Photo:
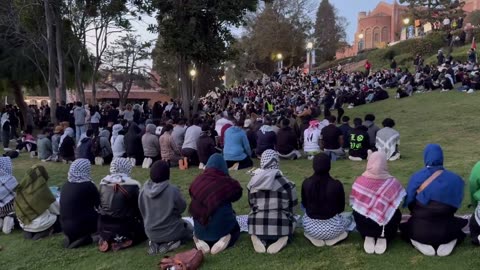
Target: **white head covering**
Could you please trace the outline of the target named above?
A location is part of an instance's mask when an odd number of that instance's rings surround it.
[[[0,157],[0,207],[2,207],[13,200],[15,196],[14,190],[18,184],[16,179],[13,175],[13,167],[11,159],[8,157]]]
[[[60,138],[59,148],[61,146],[65,138],[68,136],[73,138],[74,136],[74,130],[71,128],[69,127],[65,129],[64,133]]]

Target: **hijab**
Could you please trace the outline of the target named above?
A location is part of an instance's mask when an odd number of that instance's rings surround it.
[[[8,120],[9,122],[9,114],[6,112],[4,112],[1,117],[0,127],[4,128],[3,127],[3,126]]]
[[[119,134],[119,133],[123,128],[124,127],[120,124],[115,124],[114,126],[113,124],[112,130],[111,145],[114,145],[114,143]]]
[[[389,179],[387,178],[392,178],[388,171],[387,159],[385,154],[382,152],[377,151],[377,152],[372,153],[372,154],[368,160],[367,165],[366,171],[362,174],[362,176],[373,179],[382,180]]]
[[[74,137],[74,130],[71,128],[69,127],[65,129],[64,133],[60,138],[59,148],[61,146],[65,138],[68,136],[72,138]]]
[[[368,160],[366,171],[359,177],[355,181],[352,187],[350,198],[350,204],[353,210],[366,217],[374,221],[381,226],[388,224],[400,205],[406,193],[402,185],[395,177],[391,176],[388,172],[386,155],[382,152],[374,152]]]
[[[125,158],[114,158],[110,166],[110,175],[108,175],[102,179],[100,184],[102,185],[117,184],[124,184],[128,182],[128,181],[132,181],[134,180],[130,178],[130,175],[133,169],[133,166],[129,159]]]
[[[206,169],[212,168],[220,171],[227,175],[229,174],[226,162],[221,154],[217,153],[216,153],[209,157],[206,165]]]
[[[68,174],[68,181],[71,183],[79,183],[90,182],[92,181],[91,176],[91,164],[89,160],[85,159],[81,158],[83,159],[78,159],[73,162],[70,167]]]
[[[17,180],[13,175],[13,165],[10,157],[0,157],[0,207],[3,207],[14,199],[15,195],[14,191],[18,184]]]
[[[407,189],[407,197],[403,206],[407,206],[415,200],[426,206],[431,201],[436,201],[456,208],[460,208],[463,199],[464,191],[464,183],[462,178],[456,174],[450,171],[444,169],[443,164],[444,158],[442,148],[437,144],[428,144],[424,151],[424,161],[425,167],[416,173],[410,178]],[[417,195],[417,189],[434,173],[439,170],[443,170],[444,171],[421,192]]]

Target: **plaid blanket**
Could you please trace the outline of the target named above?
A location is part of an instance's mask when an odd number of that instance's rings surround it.
[[[386,225],[391,219],[406,193],[400,182],[395,178],[390,178],[386,180],[378,180],[370,179],[361,175],[353,185],[350,197],[350,204],[355,211],[373,220],[381,226]]]

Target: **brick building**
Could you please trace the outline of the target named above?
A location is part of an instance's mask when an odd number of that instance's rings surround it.
[[[352,45],[346,48],[337,51],[336,58],[339,59],[354,56],[361,50],[375,48],[381,48],[386,46],[390,43],[398,41],[402,39],[402,30],[404,26],[403,20],[408,17],[406,14],[408,7],[398,4],[396,0],[391,4],[381,1],[372,11],[368,12],[363,11],[359,13],[357,23],[357,30],[354,36],[354,41]],[[480,8],[480,0],[464,0],[465,3],[464,8],[465,12],[469,13]]]

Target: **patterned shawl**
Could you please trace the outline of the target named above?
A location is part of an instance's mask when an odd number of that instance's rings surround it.
[[[15,195],[14,191],[18,184],[16,179],[13,175],[13,167],[11,159],[8,157],[0,157],[0,208],[4,206],[14,199]]]
[[[68,174],[68,181],[72,183],[77,183],[90,182],[92,181],[91,176],[91,164],[89,160],[87,159],[76,159],[71,165]]]
[[[126,184],[132,184],[134,183],[140,186],[140,185],[137,181],[132,179],[130,175],[133,169],[133,166],[130,161],[126,158],[114,158],[111,164],[110,171],[110,175],[108,175],[101,180],[100,185],[113,185],[117,184],[121,185]]]

